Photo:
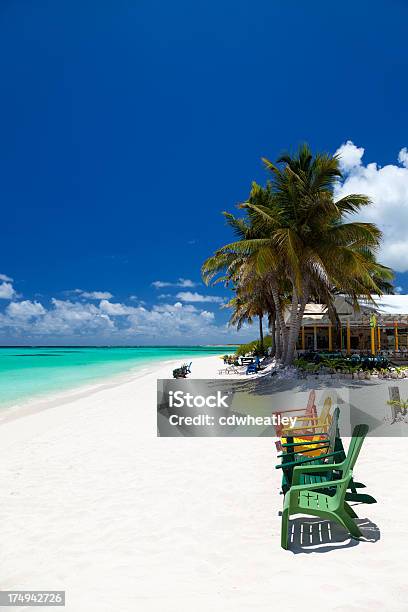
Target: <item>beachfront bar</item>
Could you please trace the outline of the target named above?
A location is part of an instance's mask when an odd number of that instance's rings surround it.
[[[408,356],[408,314],[401,313],[401,309],[405,306],[403,302],[406,296],[395,295],[381,298],[377,307],[361,303],[358,309],[354,308],[351,302],[343,296],[336,298],[335,305],[338,321],[333,323],[329,318],[326,307],[321,304],[308,304],[305,311],[297,343],[297,351],[343,351],[349,353],[358,352],[376,354],[380,352],[396,352]],[[408,302],[404,311],[408,313]]]

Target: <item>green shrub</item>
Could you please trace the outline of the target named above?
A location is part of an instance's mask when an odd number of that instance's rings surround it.
[[[255,356],[262,356],[267,353],[268,349],[272,346],[272,340],[271,336],[265,336],[263,344],[263,352],[261,349],[260,342],[259,340],[255,340],[245,344],[239,345],[236,351],[236,356],[243,356],[249,353],[253,354]]]

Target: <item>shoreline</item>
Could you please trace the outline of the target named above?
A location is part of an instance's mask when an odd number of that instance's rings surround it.
[[[72,396],[103,387],[105,382],[126,381],[149,371],[156,370],[169,363],[174,364],[173,368],[201,357],[212,356],[222,353],[221,344],[218,348],[206,349],[202,346],[158,347],[143,347],[130,351],[122,347],[43,347],[44,351],[37,347],[11,347],[0,347],[0,351],[7,350],[2,356],[0,372],[0,421],[2,413],[20,409],[33,403],[58,399],[65,400],[65,396]],[[102,350],[102,357],[95,352],[97,348]],[[56,348],[61,350],[55,354]],[[27,357],[28,361],[20,358]]]
[[[195,358],[188,356],[182,359],[153,362],[144,364],[139,368],[135,367],[125,372],[117,373],[106,379],[97,380],[93,383],[84,384],[61,391],[56,393],[52,391],[49,393],[31,397],[22,402],[0,407],[0,427],[8,422],[51,409],[91,397],[97,394],[144,380],[163,378],[172,378],[172,370],[184,359],[192,359],[194,369],[194,362],[206,360],[212,360],[207,362],[215,365],[221,362],[219,356],[209,355]],[[195,378],[194,373],[190,378]],[[203,368],[207,372],[208,368]]]
[[[0,406],[0,426],[10,421],[34,414],[41,411],[50,409],[93,396],[95,394],[133,382],[158,373],[165,366],[158,367],[153,370],[146,372],[149,365],[145,364],[140,369],[134,368],[125,372],[117,373],[106,379],[97,380],[93,383],[82,384],[59,392],[51,392],[28,398],[20,403],[9,405]],[[178,360],[170,360],[165,363],[169,366],[178,363]]]

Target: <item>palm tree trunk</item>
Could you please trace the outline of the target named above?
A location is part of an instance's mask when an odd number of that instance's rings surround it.
[[[270,335],[272,339],[271,356],[275,356],[276,354],[276,322],[275,313],[269,315],[269,327]]]
[[[276,316],[277,328],[279,326],[279,337],[283,342],[283,347],[287,346],[286,345],[287,337],[287,332],[284,318],[283,313],[281,306],[279,292],[278,284],[275,276],[272,273],[269,277],[270,285],[271,292],[275,307],[276,312]],[[282,351],[280,346],[279,354],[279,358],[281,359]],[[282,344],[279,342],[280,345]]]
[[[306,304],[301,304],[296,317],[296,321],[293,327],[291,336],[288,344],[288,348],[285,359],[285,365],[290,365],[293,360],[296,343],[299,333]]]
[[[287,341],[283,351],[282,359],[285,365],[287,365],[287,358],[294,340],[294,329],[296,325],[297,316],[298,308],[298,294],[295,283],[296,282],[292,281],[292,299],[290,316],[289,323],[289,331]]]
[[[258,315],[259,319],[259,326],[260,344],[260,348],[263,355],[264,352],[264,344],[263,325],[263,313],[262,313]]]
[[[280,322],[279,317],[276,317],[276,323],[275,340],[275,344],[276,348],[275,353],[276,359],[281,359],[282,355],[282,346],[281,337]]]
[[[303,286],[302,296],[299,302],[296,290],[294,287],[293,293],[290,326],[288,345],[284,360],[285,365],[289,365],[292,363],[296,344],[300,329],[307,301],[309,297],[308,285],[306,281]],[[294,299],[296,300],[296,304],[294,303]]]

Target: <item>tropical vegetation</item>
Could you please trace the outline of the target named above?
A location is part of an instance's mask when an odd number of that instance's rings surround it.
[[[273,341],[271,336],[269,334],[263,338],[258,340],[254,340],[247,343],[242,344],[237,347],[236,354],[238,356],[244,356],[250,354],[261,357],[273,347]]]
[[[285,154],[274,163],[266,159],[262,160],[269,176],[266,184],[262,186],[254,182],[246,201],[238,205],[243,214],[239,216],[226,212],[222,214],[236,236],[234,241],[217,249],[203,264],[202,275],[207,284],[221,282],[233,290],[234,296],[227,305],[232,311],[230,324],[241,327],[244,322],[251,323],[256,316],[260,326],[260,346],[263,350],[263,318],[267,317],[270,335],[273,339],[272,353],[285,365],[293,363],[295,349],[306,304],[315,301],[326,305],[331,319],[336,325],[337,316],[334,306],[334,297],[340,293],[349,297],[358,310],[359,299],[363,298],[375,304],[375,295],[392,292],[392,271],[377,261],[376,255],[381,241],[381,232],[375,224],[353,219],[355,215],[371,205],[370,198],[361,194],[351,194],[338,199],[334,197],[335,184],[342,178],[338,156],[324,153],[313,154],[307,145],[302,145],[295,155]]]

